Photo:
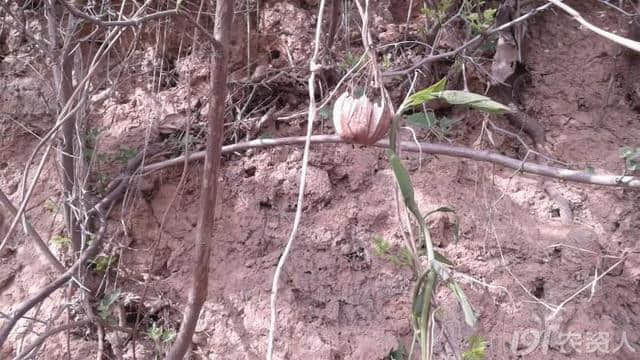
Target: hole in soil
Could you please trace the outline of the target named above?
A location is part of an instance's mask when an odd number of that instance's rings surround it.
[[[555,209],[551,209],[551,217],[554,218],[559,218],[560,216],[560,209],[554,208]]]
[[[0,163],[0,170],[3,170],[7,168],[8,167],[8,163],[7,162],[4,162]]]
[[[259,202],[259,207],[262,209],[270,209],[272,208],[272,204],[268,201],[270,200],[262,200],[260,201]]]
[[[256,171],[256,167],[254,166],[252,166],[244,170],[245,174],[245,177],[252,177],[254,176]]]
[[[536,298],[540,299],[544,298],[544,290],[545,280],[542,278],[536,278],[533,283],[534,287],[532,293]]]
[[[279,59],[281,54],[279,50],[272,50],[270,53],[270,58],[273,60]]]
[[[176,66],[176,58],[169,57],[162,60],[162,68],[160,69],[161,75],[160,84],[159,82],[160,89],[165,90],[177,86],[179,78],[178,72]]]

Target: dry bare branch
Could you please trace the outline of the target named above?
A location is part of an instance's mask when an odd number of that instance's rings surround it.
[[[403,151],[428,153],[456,157],[497,164],[509,168],[533,174],[569,181],[589,184],[633,188],[640,188],[640,178],[633,176],[621,176],[609,174],[591,174],[584,171],[549,166],[508,157],[488,150],[476,150],[469,148],[443,144],[422,143],[418,145],[412,142],[401,142],[400,146]],[[263,139],[223,146],[222,153],[232,153],[250,149],[289,145],[297,145],[304,144],[305,136],[270,139]],[[171,166],[178,165],[184,161],[184,156],[144,166],[143,172],[147,173]],[[311,137],[311,142],[315,144],[344,143],[337,135],[317,135]],[[191,161],[203,159],[205,154],[201,151],[190,154],[187,160]],[[371,146],[382,148],[388,148],[389,144],[387,140],[382,140]]]
[[[183,320],[175,341],[165,359],[174,360],[182,359],[191,344],[193,335],[202,306],[207,296],[212,235],[214,226],[215,208],[218,190],[218,176],[220,164],[224,125],[225,99],[226,101],[229,51],[234,0],[217,0],[216,5],[214,36],[221,46],[212,56],[210,80],[211,84],[210,95],[210,110],[208,114],[208,129],[205,162],[202,177],[200,211],[198,221],[198,230],[196,234],[194,254],[194,263],[191,287],[189,293],[187,307],[184,312]]]
[[[0,347],[2,347],[12,330],[20,319],[35,306],[46,298],[72,278],[75,272],[89,260],[93,258],[98,252],[101,247],[106,229],[106,224],[104,218],[100,218],[101,223],[100,228],[95,240],[84,250],[78,260],[65,272],[37,293],[28,299],[11,314],[10,318],[6,319],[0,329]]]

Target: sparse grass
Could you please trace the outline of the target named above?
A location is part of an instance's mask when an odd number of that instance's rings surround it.
[[[51,241],[55,247],[59,250],[65,250],[71,247],[71,240],[69,237],[61,235],[56,235],[52,236]]]
[[[463,353],[462,358],[464,360],[484,360],[486,357],[486,346],[487,342],[479,335],[472,335],[469,340],[469,348]]]
[[[411,266],[411,254],[404,246],[400,249],[394,249],[392,245],[388,242],[381,236],[375,236],[372,241],[373,251],[375,255],[384,259],[392,263],[397,266]]]

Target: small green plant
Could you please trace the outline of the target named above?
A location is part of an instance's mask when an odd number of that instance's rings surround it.
[[[51,241],[56,248],[60,250],[66,249],[70,248],[71,244],[71,240],[69,237],[61,235],[56,235],[52,236]]]
[[[58,208],[56,204],[49,199],[47,199],[43,205],[43,208],[47,211],[51,213],[53,213],[57,212]]]
[[[330,106],[326,106],[319,109],[318,109],[317,113],[318,117],[323,118],[321,119],[327,120],[331,119],[332,113],[332,109]]]
[[[84,145],[84,149],[83,154],[85,162],[88,163],[90,162],[95,151],[97,144],[97,140],[102,130],[95,128],[90,128],[85,132]]]
[[[445,116],[437,117],[432,111],[423,112],[415,113],[411,114],[406,117],[409,124],[432,131],[440,138],[449,136],[452,129],[456,122],[452,120]]]
[[[106,256],[108,255],[99,255],[91,261],[91,263],[95,271],[101,273],[103,273],[107,271],[107,270],[110,266],[118,261],[118,256],[116,255]]]
[[[436,7],[430,7],[426,4],[420,9],[420,13],[428,19],[428,20],[439,23],[443,21],[447,15],[447,11],[451,6],[453,4],[453,0],[441,0],[437,2]]]
[[[453,212],[451,208],[439,208],[423,216],[418,205],[410,176],[403,163],[394,150],[396,146],[396,133],[398,117],[390,133],[389,162],[395,178],[397,187],[400,191],[406,212],[412,217],[418,228],[416,239],[412,239],[411,264],[414,271],[418,276],[412,299],[412,323],[414,331],[414,337],[421,348],[421,360],[429,360],[433,345],[430,339],[432,338],[430,322],[433,315],[433,295],[439,284],[445,284],[455,296],[464,315],[465,321],[469,326],[473,327],[476,321],[474,310],[458,282],[452,277],[451,268],[455,265],[434,248],[425,218],[435,211],[442,211]],[[446,81],[444,79],[429,87],[419,91],[409,97],[399,108],[397,114],[400,115],[411,108],[420,107],[426,102],[437,99],[441,100],[453,105],[461,105],[491,113],[502,113],[511,111],[508,107],[484,96],[466,91],[446,90]],[[423,267],[418,249],[423,249],[427,256],[427,267]],[[379,247],[380,252],[389,249],[382,243]],[[458,233],[456,218],[455,233]]]
[[[484,360],[486,357],[486,341],[482,337],[477,335],[472,335],[469,340],[470,345],[468,349],[463,353],[462,358],[464,360]]]
[[[389,354],[383,359],[386,360],[408,360],[405,347],[402,343],[398,342],[398,344],[397,348],[396,348],[389,352]]]
[[[640,147],[635,148],[625,146],[620,149],[620,156],[625,162],[625,172],[632,172],[640,169]]]
[[[116,154],[115,156],[115,160],[125,163],[129,161],[131,159],[136,156],[137,152],[137,150],[133,148],[120,148]]]
[[[384,71],[391,69],[392,65],[392,55],[390,54],[384,54],[382,58],[382,67]]]
[[[114,158],[119,162],[123,163],[125,165],[131,159],[137,155],[137,150],[133,148],[120,148],[116,154]]]
[[[175,338],[177,334],[173,328],[165,328],[162,326],[158,326],[154,321],[151,326],[147,329],[146,334],[154,343],[158,354],[162,354],[167,345],[171,343]]]
[[[344,71],[347,71],[354,67],[359,62],[360,58],[360,56],[353,54],[350,50],[345,56],[342,63],[338,66]]]
[[[106,320],[110,314],[110,310],[112,305],[118,300],[121,294],[120,290],[117,290],[109,295],[105,295],[100,301],[98,308],[98,315],[102,320]]]
[[[411,254],[407,249],[403,247],[398,251],[394,251],[391,244],[385,240],[382,236],[375,236],[372,241],[373,246],[373,250],[375,255],[391,262],[397,266],[411,266]]]
[[[100,173],[96,175],[95,189],[100,193],[104,193],[109,183],[109,179],[108,178],[105,174],[101,173]]]
[[[475,8],[479,8],[486,2],[482,1],[476,1],[474,5],[469,1],[464,2],[463,17],[469,24],[473,36],[484,33],[488,30],[495,21],[496,17],[497,9],[493,8],[486,8],[488,9],[474,11]]]

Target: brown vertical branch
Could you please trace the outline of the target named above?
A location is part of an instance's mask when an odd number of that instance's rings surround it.
[[[171,360],[178,360],[183,358],[191,343],[193,335],[202,306],[207,297],[209,266],[218,184],[218,176],[222,147],[224,119],[224,109],[227,92],[226,84],[227,80],[228,47],[230,42],[233,11],[233,0],[217,0],[216,7],[214,38],[218,43],[213,52],[210,74],[211,91],[209,96],[210,106],[207,122],[208,131],[205,160],[202,178],[201,191],[201,207],[198,221],[199,225],[195,241],[195,261],[192,278],[192,282],[187,304],[182,323],[175,342],[169,352],[166,359]]]
[[[73,56],[69,51],[74,47],[69,43],[74,36],[75,30],[70,18],[66,33],[69,37],[66,42],[61,43],[58,31],[58,19],[54,1],[50,0],[46,4],[50,56],[53,63],[53,72],[58,104],[57,108],[59,113],[64,108],[74,92],[73,81]],[[76,123],[75,114],[71,114],[72,118],[68,119],[62,126],[62,135],[63,143],[61,152],[64,211],[66,226],[72,241],[73,252],[80,251],[80,234],[74,217],[72,204],[73,192],[75,181],[75,164],[73,143]]]
[[[62,167],[64,210],[66,227],[70,237],[74,253],[81,250],[80,234],[75,217],[73,209],[73,203],[75,180],[75,167],[74,144],[76,121],[76,116],[74,113],[71,118],[62,125],[62,134],[63,142],[61,158]],[[73,90],[73,55],[68,53],[65,49],[62,59],[62,71],[61,82],[58,86],[59,91],[58,100],[60,104],[59,109],[62,109],[67,102],[70,101]]]

